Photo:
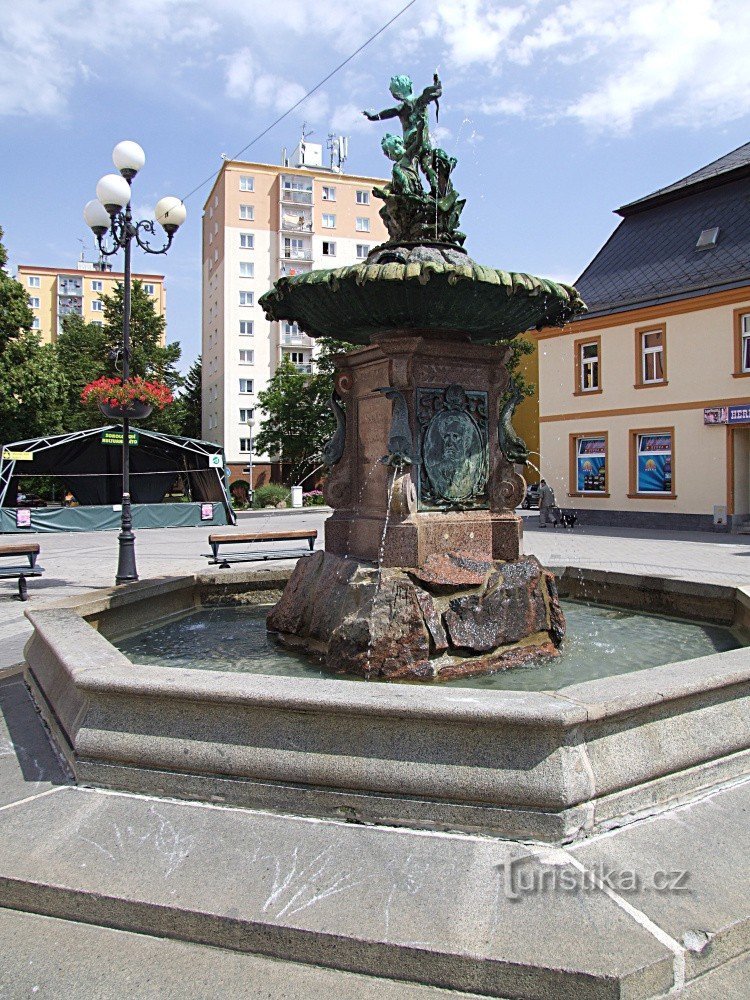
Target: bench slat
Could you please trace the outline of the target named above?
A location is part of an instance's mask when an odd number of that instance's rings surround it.
[[[290,540],[309,539],[317,539],[318,530],[298,530],[285,532],[270,532],[246,534],[234,534],[230,535],[216,534],[209,535],[209,544],[223,544],[246,543]]]
[[[4,543],[0,544],[0,557],[5,556],[35,554],[39,554],[40,550],[40,544],[35,542],[26,542],[22,543]]]

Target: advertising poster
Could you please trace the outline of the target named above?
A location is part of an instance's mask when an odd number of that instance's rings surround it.
[[[201,521],[213,521],[214,512],[213,503],[202,503],[201,506]]]
[[[638,463],[638,492],[651,492],[672,493],[671,440],[671,435],[659,435],[645,436],[639,438]]]
[[[30,509],[17,509],[16,514],[16,528],[31,528],[31,513]]]
[[[606,486],[606,465],[605,442],[604,438],[578,439],[577,468],[577,492],[605,492]]]

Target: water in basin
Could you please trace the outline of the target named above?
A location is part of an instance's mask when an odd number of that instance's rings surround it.
[[[562,656],[555,661],[529,665],[493,674],[446,682],[443,686],[506,690],[553,690],[587,680],[620,674],[745,646],[745,639],[729,628],[674,619],[627,610],[562,601],[569,628]],[[266,634],[265,617],[270,607],[206,607],[115,643],[133,662],[180,668],[189,668],[294,677],[325,678],[336,677],[307,658],[282,649]]]

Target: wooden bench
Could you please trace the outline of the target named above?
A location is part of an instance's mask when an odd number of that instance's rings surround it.
[[[15,543],[0,543],[0,558],[12,558],[26,555],[28,562],[28,566],[0,567],[0,579],[11,579],[18,578],[18,588],[20,601],[26,601],[28,597],[26,581],[27,577],[40,577],[43,571],[36,561],[40,551],[40,545],[36,542],[17,542]]]
[[[213,554],[212,564],[218,563],[221,568],[229,568],[230,564],[225,555],[219,561],[219,547],[228,544],[252,544],[260,542],[285,541],[307,541],[312,552],[317,536],[317,530],[311,530],[296,530],[280,532],[271,532],[232,534],[212,534],[207,538]],[[282,555],[272,552],[259,554],[258,558],[264,559],[282,557]]]

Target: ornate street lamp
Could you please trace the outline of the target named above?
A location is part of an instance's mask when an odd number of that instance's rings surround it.
[[[181,200],[175,197],[163,197],[155,206],[155,221],[149,219],[134,222],[131,213],[131,183],[145,162],[145,154],[141,146],[132,141],[122,141],[115,146],[112,156],[114,164],[119,173],[108,174],[101,178],[96,187],[97,198],[87,203],[83,212],[85,223],[94,231],[101,254],[108,257],[124,250],[122,360],[123,384],[130,379],[131,257],[131,245],[133,238],[144,252],[151,254],[165,254],[170,247],[175,233],[185,220],[186,210]],[[123,410],[122,477],[122,509],[116,581],[117,585],[138,579],[135,557],[135,537],[132,530],[132,519],[129,483],[129,447],[130,419],[136,415]],[[146,234],[156,237],[156,221],[167,234],[167,243],[159,248],[152,247]]]

